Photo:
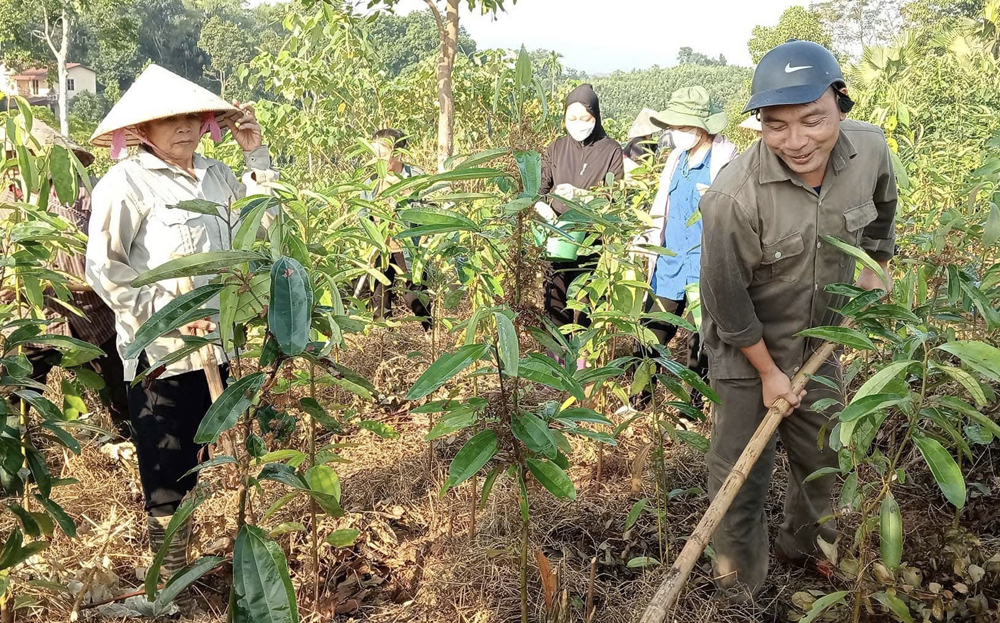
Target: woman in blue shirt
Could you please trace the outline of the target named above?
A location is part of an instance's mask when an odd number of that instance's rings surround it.
[[[647,294],[645,312],[665,312],[680,316],[696,302],[699,277],[702,225],[698,208],[700,199],[722,168],[738,155],[735,145],[719,133],[728,124],[725,112],[711,113],[709,94],[703,87],[697,86],[675,90],[666,109],[650,118],[653,123],[669,132],[674,146],[661,175],[659,188],[650,210],[654,223],[635,243],[668,248],[674,255],[649,255],[648,276],[653,293]],[[646,324],[661,346],[669,344],[678,329],[675,325],[662,320],[649,320]],[[688,366],[699,369],[697,347],[698,339],[695,333],[689,345]]]

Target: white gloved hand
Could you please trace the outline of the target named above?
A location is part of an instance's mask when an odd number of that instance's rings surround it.
[[[536,213],[548,222],[553,223],[557,221],[557,216],[553,209],[547,204],[545,202],[539,201],[534,206]]]
[[[552,190],[552,194],[567,200],[573,200],[577,193],[578,189],[570,183],[563,183],[558,185]]]

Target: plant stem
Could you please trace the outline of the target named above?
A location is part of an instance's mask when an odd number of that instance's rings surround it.
[[[310,495],[311,546],[311,556],[313,564],[314,578],[313,607],[318,611],[319,605],[320,589],[321,583],[318,550],[319,550],[318,531],[317,505],[315,499]],[[310,414],[309,419],[309,454],[310,466],[316,466],[316,422]],[[315,401],[316,395],[315,370],[315,363],[311,363],[310,368],[310,397]]]

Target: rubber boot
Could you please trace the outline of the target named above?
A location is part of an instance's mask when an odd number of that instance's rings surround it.
[[[190,523],[185,522],[174,534],[160,568],[160,584],[164,583],[187,566],[187,556],[191,533]],[[150,541],[150,545],[154,555],[161,549],[164,543],[167,530],[173,515],[159,517],[148,516],[148,526]],[[187,616],[195,612],[197,602],[189,590],[184,590],[175,598],[174,602],[180,610],[182,615]]]

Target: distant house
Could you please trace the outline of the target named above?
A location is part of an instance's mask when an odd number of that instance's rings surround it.
[[[27,98],[32,103],[44,104],[46,100],[51,101],[56,100],[58,93],[57,83],[49,84],[49,70],[45,68],[31,68],[9,77],[7,81],[11,83],[17,95]],[[72,101],[77,95],[83,92],[97,93],[96,73],[91,69],[79,63],[67,63],[67,91],[68,101]],[[6,92],[8,85],[3,85]]]

